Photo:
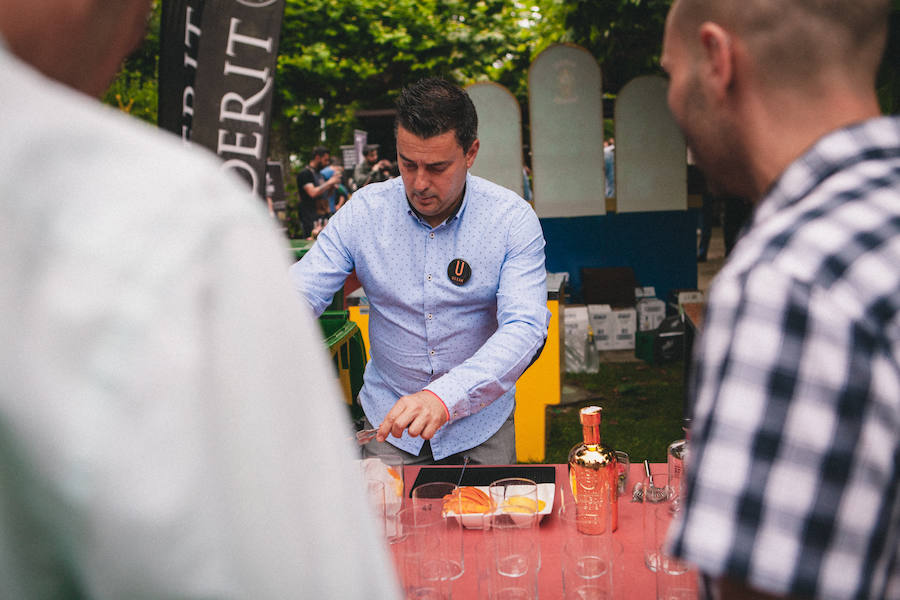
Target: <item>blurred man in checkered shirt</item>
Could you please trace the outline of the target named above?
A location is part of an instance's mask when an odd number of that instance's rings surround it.
[[[873,86],[886,39],[889,0],[676,0],[667,19],[662,62],[670,77],[668,103],[712,189],[754,199],[753,221],[711,287],[704,331],[697,348],[692,390],[695,404],[685,506],[668,536],[672,551],[698,566],[708,590],[716,597],[900,598],[900,291],[900,117],[881,117]]]

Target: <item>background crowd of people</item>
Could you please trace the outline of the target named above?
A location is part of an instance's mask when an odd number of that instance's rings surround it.
[[[364,147],[363,159],[351,170],[343,167],[326,146],[317,146],[311,149],[309,163],[297,173],[296,180],[300,202],[299,211],[304,237],[308,239],[315,239],[330,219],[350,198],[352,194],[368,184],[381,182],[400,175],[396,163],[386,159],[379,158],[379,145],[370,143]]]

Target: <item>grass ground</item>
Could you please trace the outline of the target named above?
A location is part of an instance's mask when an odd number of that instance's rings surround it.
[[[673,441],[684,437],[681,427],[684,387],[682,362],[654,366],[639,362],[623,363],[603,363],[598,374],[565,374],[564,385],[579,387],[585,392],[586,400],[571,404],[547,407],[547,430],[546,463],[566,463],[569,450],[583,438],[578,416],[580,408],[598,403],[603,409],[601,436],[605,444],[628,453],[632,462],[642,462],[645,458],[653,462],[665,462],[667,445]]]
[[[683,438],[681,427],[683,392],[683,363],[675,363],[655,367],[641,362],[601,363],[601,374],[565,374],[564,385],[579,387],[578,397],[589,397],[587,401],[547,408],[547,441],[545,463],[566,463],[569,449],[581,440],[581,429],[578,419],[578,412],[581,407],[597,403],[604,408],[601,434],[605,442],[615,449],[628,452],[633,462],[639,462],[646,458],[653,462],[664,462],[667,445],[672,441]],[[707,294],[711,281],[724,263],[724,242],[721,226],[714,224],[706,261],[698,264],[697,288]]]

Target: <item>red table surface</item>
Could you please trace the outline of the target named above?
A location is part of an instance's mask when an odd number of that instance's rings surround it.
[[[643,561],[642,503],[632,503],[630,491],[636,481],[641,481],[643,474],[643,464],[631,464],[627,484],[629,492],[619,499],[618,514],[618,528],[612,536],[623,545],[624,552],[622,557],[624,572],[622,579],[626,584],[615,591],[617,597],[632,600],[652,600],[656,598],[656,575],[645,567]],[[554,465],[556,469],[556,488],[552,513],[544,517],[540,524],[541,568],[539,574],[539,597],[546,599],[562,598],[562,577],[561,552],[564,530],[557,515],[561,500],[560,493],[566,494],[565,502],[572,502],[567,465]],[[455,597],[473,600],[477,597],[478,586],[474,552],[483,536],[482,530],[468,529],[464,532],[464,551],[467,564],[465,572],[461,578],[454,583],[453,592]],[[415,480],[420,467],[407,465],[404,469],[404,480],[407,486],[404,497],[409,495],[409,488]]]

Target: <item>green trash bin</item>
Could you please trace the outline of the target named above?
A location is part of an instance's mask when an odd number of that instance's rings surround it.
[[[296,260],[300,260],[315,242],[314,240],[292,239],[290,241],[290,245],[296,259]]]
[[[315,240],[290,239],[291,250],[296,260],[300,260],[314,244]],[[331,304],[326,309],[326,311],[344,311],[344,292],[342,287],[334,296]]]
[[[351,416],[354,421],[362,418],[364,414],[357,400],[357,396],[363,384],[363,378],[366,362],[366,352],[362,334],[355,322],[349,320],[349,311],[326,311],[320,316],[319,321],[326,342],[330,351],[346,401],[350,407]]]

